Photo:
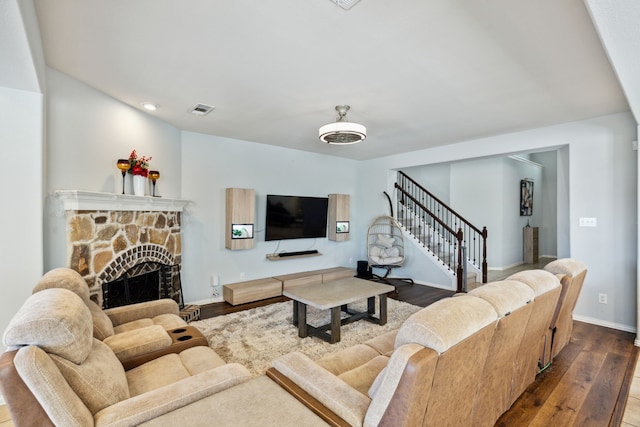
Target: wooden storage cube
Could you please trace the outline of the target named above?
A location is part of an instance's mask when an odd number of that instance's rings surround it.
[[[225,233],[225,248],[233,250],[246,249],[250,249],[254,247],[253,229],[255,221],[255,193],[254,189],[226,188],[226,210]],[[250,235],[242,235],[242,233],[238,236],[234,237],[232,230],[234,226],[239,227],[238,231],[242,228],[246,234],[247,230]]]
[[[523,259],[524,263],[528,264],[537,263],[539,258],[538,251],[538,243],[539,227],[523,227]]]
[[[321,284],[323,280],[322,279],[322,273],[313,271],[309,272],[303,272],[273,277],[282,282],[282,290],[289,289],[297,286],[309,284]]]
[[[344,278],[353,277],[355,276],[355,272],[353,269],[346,267],[337,267],[333,268],[322,270],[322,281],[323,283],[340,279]]]
[[[282,281],[272,278],[267,278],[229,284],[223,286],[223,299],[232,305],[236,305],[259,300],[280,296],[282,293]]]
[[[350,200],[350,196],[347,194],[329,194],[328,199],[328,239],[334,241],[345,241],[349,240]],[[337,226],[340,222],[346,229],[338,231]]]

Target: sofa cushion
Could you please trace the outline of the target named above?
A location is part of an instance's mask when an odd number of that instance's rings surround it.
[[[186,322],[180,317],[173,314],[163,314],[152,317],[152,320],[155,325],[161,325],[165,330],[174,329],[186,325]]]
[[[380,355],[380,353],[368,345],[361,344],[357,344],[346,348],[337,352],[329,353],[316,361],[317,364],[333,374],[338,375],[351,370],[366,363]]]
[[[517,280],[531,287],[534,291],[536,296],[542,295],[559,287],[560,285],[559,279],[551,272],[543,270],[526,270],[514,274],[508,277],[507,280]]]
[[[91,354],[80,364],[76,364],[56,355],[51,355],[51,357],[70,386],[93,414],[106,407],[114,404],[129,397],[128,385],[123,366],[106,344],[94,338]]]
[[[126,372],[127,380],[131,397],[133,397],[144,393],[176,382],[182,379],[190,377],[190,374],[183,364],[178,354],[169,354],[145,363]]]
[[[416,343],[442,353],[484,327],[497,320],[497,314],[491,304],[479,298],[467,295],[450,298],[446,298],[438,301],[411,315],[403,324],[397,334],[395,345],[396,349],[405,344]]]
[[[545,265],[544,270],[548,271],[555,274],[563,274],[567,275],[574,276],[582,272],[588,270],[585,264],[577,260],[564,258],[566,259],[561,259],[555,260]]]
[[[396,329],[368,340],[363,343],[369,346],[376,350],[380,354],[390,356],[394,349],[394,345],[398,330]]]
[[[133,330],[113,335],[104,339],[104,343],[112,350],[120,361],[125,361],[143,354],[149,353],[170,347],[173,341],[165,329],[157,325],[153,325],[147,327]]]
[[[366,396],[372,384],[378,375],[386,366],[389,360],[389,357],[380,355],[348,371],[341,373],[338,377],[346,383]]]
[[[179,353],[180,358],[183,365],[192,376],[220,366],[225,365],[225,362],[215,351],[208,347],[204,346],[194,346]]]
[[[90,302],[89,288],[86,282],[78,272],[69,268],[57,268],[51,270],[44,274],[33,289],[31,293],[35,293],[45,289],[56,288],[61,288],[69,290],[76,294],[86,303]]]
[[[521,282],[512,280],[506,280],[486,284],[471,291],[467,294],[481,298],[490,303],[496,311],[499,317],[503,317],[508,315],[512,312],[532,301],[535,297],[535,293],[531,287]]]
[[[4,335],[4,342],[6,346],[14,346],[35,345],[50,353],[58,355],[75,363],[82,363],[92,350],[93,332],[91,316],[88,308],[76,294],[66,289],[56,288],[50,288],[38,292],[30,296],[9,323]]]
[[[93,333],[94,337],[102,341],[106,338],[114,335],[114,330],[113,325],[110,319],[102,310],[97,304],[90,300],[87,304],[91,313],[92,318],[93,322]]]
[[[395,242],[395,238],[392,236],[390,236],[382,234],[378,234],[377,237],[377,241],[376,239],[375,245],[385,248],[391,248]]]
[[[114,334],[118,334],[138,329],[146,327],[153,326],[154,324],[153,320],[149,318],[145,318],[137,320],[114,326]]]

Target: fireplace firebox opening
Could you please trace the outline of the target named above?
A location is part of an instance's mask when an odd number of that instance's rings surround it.
[[[180,308],[184,308],[180,279],[180,265],[169,265],[157,262],[142,262],[125,271],[121,276],[110,282],[102,283],[103,308],[112,308],[142,302],[150,301],[165,298],[172,298],[179,304]]]

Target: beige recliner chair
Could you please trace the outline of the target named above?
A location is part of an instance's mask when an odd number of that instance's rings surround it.
[[[80,298],[70,290],[54,288],[42,290],[30,296],[11,321],[4,335],[4,342],[8,349],[0,358],[0,390],[7,403],[14,425],[103,426],[133,426],[149,421],[250,379],[250,373],[240,364],[227,364],[210,348],[203,346],[193,347],[177,354],[166,355],[125,372],[123,367],[111,349],[93,336],[90,311]]]
[[[547,264],[543,269],[557,275],[562,275],[561,283],[562,289],[557,307],[550,326],[551,340],[551,357],[554,359],[570,340],[573,327],[573,313],[587,273],[587,267],[582,262],[572,259],[560,259]]]
[[[80,297],[90,311],[93,325],[93,336],[108,345],[125,366],[128,369],[167,353],[177,352],[196,345],[208,345],[206,339],[194,328],[185,329],[188,325],[179,315],[179,306],[173,299],[164,299],[134,304],[103,310],[90,298],[88,285],[77,271],[67,268],[57,268],[45,273],[32,290],[33,294],[45,289],[60,288],[70,290]],[[187,336],[191,338],[179,342]]]

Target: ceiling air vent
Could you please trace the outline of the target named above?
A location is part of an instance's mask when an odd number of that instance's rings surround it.
[[[361,0],[331,0],[331,1],[345,10],[348,10]]]
[[[202,116],[206,115],[212,111],[215,107],[209,105],[198,103],[191,109],[191,113],[195,115]]]

